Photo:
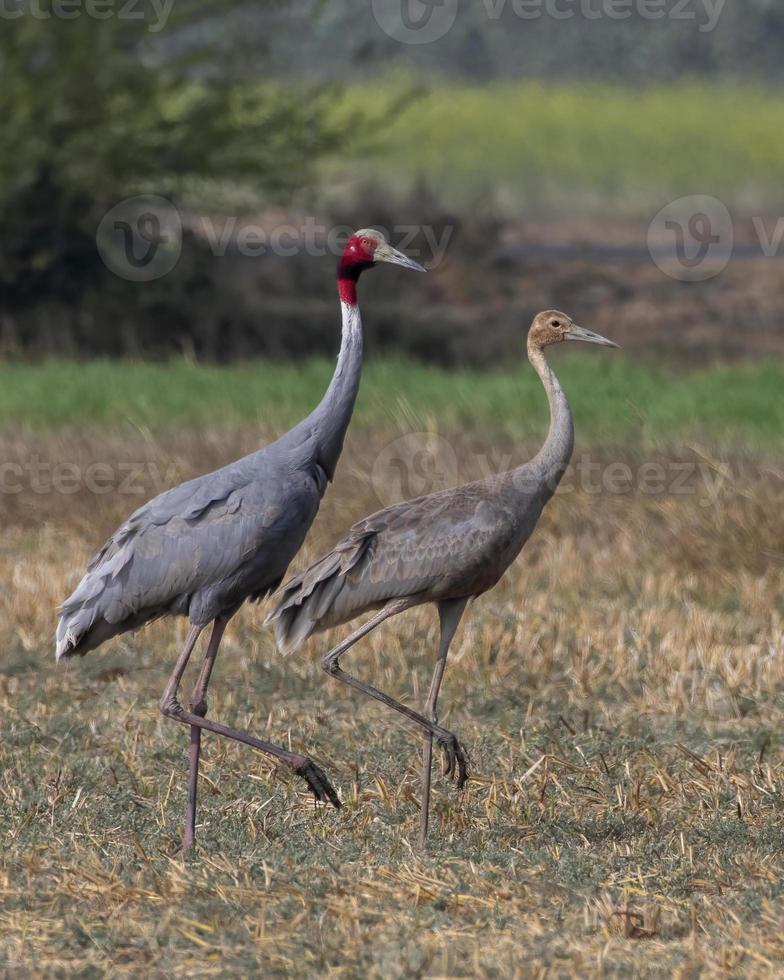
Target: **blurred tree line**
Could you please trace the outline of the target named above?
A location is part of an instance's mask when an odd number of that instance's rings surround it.
[[[329,73],[341,77],[379,72],[379,67],[412,66],[427,73],[478,82],[502,78],[531,78],[561,81],[584,79],[642,85],[688,77],[754,80],[766,84],[780,84],[784,74],[784,4],[779,0],[372,0],[330,0],[318,30],[301,35],[283,21],[273,62],[276,71]],[[379,23],[399,23],[401,6],[408,7],[408,22],[453,24],[435,43],[402,44],[380,30]],[[264,17],[259,14],[248,23],[247,31],[264,33]],[[359,57],[349,62],[345,57],[347,43],[353,46]]]
[[[253,202],[285,202],[309,186],[318,162],[343,142],[357,120],[337,121],[329,110],[334,90],[316,85],[294,86],[260,81],[273,39],[245,41],[235,5],[227,0],[34,0],[5,0],[0,37],[0,319],[6,348],[105,348],[99,339],[106,317],[98,312],[100,295],[124,309],[130,304],[157,302],[108,272],[96,248],[96,229],[104,213],[124,197],[151,191],[179,201],[191,185],[207,179],[244,190]],[[273,14],[287,5],[276,0],[254,4],[256,12]],[[187,290],[192,284],[182,277],[164,290]],[[301,14],[316,17],[318,3],[301,4]],[[176,309],[178,297],[163,294],[166,309]],[[197,247],[189,240],[184,251]]]
[[[636,84],[687,75],[756,78],[775,84],[783,73],[784,9],[779,0],[664,0],[665,18],[656,21],[639,15],[645,0],[630,3],[628,19],[585,16],[611,0],[572,0],[572,18],[521,19],[510,0],[459,0],[455,24],[436,44],[402,45],[381,30],[378,18],[385,2],[395,14],[403,0],[142,0],[3,0],[0,30],[0,351],[89,353],[166,353],[186,347],[208,357],[321,352],[334,349],[334,302],[325,264],[302,255],[287,260],[271,255],[262,263],[229,253],[218,259],[185,227],[181,259],[173,272],[142,287],[109,271],[96,248],[96,231],[103,216],[123,198],[149,193],[166,196],[186,211],[189,198],[238,215],[303,202],[324,160],[371,138],[383,120],[340,111],[339,82],[378,76],[402,64],[435,76],[482,80],[510,76],[607,79]],[[335,224],[461,224],[428,199],[397,203],[383,195],[363,198],[362,188],[353,188],[353,204],[342,205]],[[380,344],[439,359],[450,331],[419,323],[407,329],[408,307],[396,307],[395,280],[380,277],[374,287],[389,304],[378,322]],[[313,210],[329,221],[328,204]]]

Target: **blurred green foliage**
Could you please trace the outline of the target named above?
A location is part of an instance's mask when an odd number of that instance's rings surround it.
[[[401,193],[420,182],[437,189],[443,203],[463,207],[475,200],[491,201],[504,210],[574,208],[606,214],[640,214],[649,218],[670,199],[695,192],[720,196],[730,205],[757,207],[781,201],[784,166],[779,137],[784,128],[784,97],[753,85],[708,84],[692,80],[640,89],[615,85],[536,82],[496,82],[486,85],[438,84],[390,122],[384,133],[384,152],[374,163],[377,181]],[[367,111],[389,99],[392,81],[348,88],[344,111],[362,105]]]
[[[229,62],[213,40],[219,35],[225,44],[233,5],[225,0],[180,1],[167,9],[159,2],[115,3],[108,17],[98,19],[77,3],[66,8],[77,16],[62,17],[65,5],[39,0],[34,7],[20,7],[21,15],[4,19],[0,39],[0,128],[0,222],[4,230],[0,246],[0,282],[5,288],[5,304],[13,309],[51,294],[58,298],[77,298],[87,283],[102,271],[92,236],[103,212],[123,197],[146,190],[177,196],[192,178],[249,184],[257,201],[281,201],[310,184],[318,160],[336,147],[356,120],[344,114],[340,123],[326,110],[335,97],[332,89],[274,84],[247,84],[241,38],[237,38],[234,60]],[[255,70],[263,69],[264,51],[254,51]],[[279,0],[264,0],[267,7],[279,7]]]

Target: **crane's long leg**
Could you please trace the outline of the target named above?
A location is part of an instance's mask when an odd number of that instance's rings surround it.
[[[450,775],[456,772],[458,788],[462,788],[468,778],[466,757],[457,739],[452,733],[371,685],[360,680],[342,669],[339,662],[341,657],[360,640],[388,618],[418,604],[415,600],[403,599],[389,603],[366,623],[322,658],[322,668],[330,675],[362,692],[408,718],[431,737],[435,737],[444,752],[446,761],[445,774]]]
[[[228,623],[228,618],[219,617],[214,622],[208,646],[197,681],[191,696],[190,706],[192,712],[202,718],[206,716],[208,708],[206,701],[206,694],[220,643]],[[188,800],[186,809],[185,826],[182,844],[182,852],[188,851],[193,843],[195,836],[196,813],[201,740],[201,729],[191,725],[190,736],[190,767],[188,789]]]
[[[440,625],[440,641],[438,658],[434,669],[424,715],[433,723],[437,723],[437,702],[445,670],[449,648],[461,619],[467,603],[467,598],[438,603]],[[420,821],[420,847],[425,848],[429,822],[432,758],[432,735],[426,733],[423,746],[422,799]]]
[[[324,772],[307,756],[290,752],[246,733],[215,722],[183,708],[178,701],[178,691],[186,667],[203,626],[192,626],[174,669],[168,681],[159,705],[163,715],[190,727],[208,731],[250,746],[278,760],[290,768],[307,783],[317,800],[331,803],[338,809],[341,805],[339,799]],[[210,663],[205,659],[200,678],[208,681],[215,655]]]

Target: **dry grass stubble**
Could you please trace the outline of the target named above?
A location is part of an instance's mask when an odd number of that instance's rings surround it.
[[[0,965],[10,974],[203,976],[262,970],[264,975],[409,976],[778,975],[784,954],[784,753],[781,740],[784,682],[782,479],[774,461],[734,459],[715,506],[696,495],[566,493],[552,502],[527,550],[500,587],[474,605],[456,642],[442,697],[441,721],[461,735],[471,755],[473,778],[461,798],[447,782],[435,779],[433,839],[427,856],[416,853],[419,742],[395,720],[322,676],[316,658],[332,639],[324,636],[287,662],[279,658],[257,607],[243,608],[228,633],[211,694],[211,716],[312,753],[331,774],[347,805],[341,813],[315,807],[300,785],[245,748],[206,738],[199,847],[192,861],[170,857],[180,830],[185,790],[187,732],[159,716],[156,704],[184,633],[184,623],[160,623],[75,663],[55,668],[50,650],[54,608],[75,582],[92,550],[145,495],[32,492],[3,495],[0,700],[0,823],[5,841],[0,866]],[[99,434],[4,438],[4,458],[158,462],[166,478],[184,478],[255,448],[260,434],[250,431],[122,440]],[[423,701],[433,657],[435,614],[423,609],[390,623],[364,642],[350,659],[357,672],[413,704]],[[366,473],[394,432],[354,436],[300,564],[315,555],[356,518],[379,506]],[[462,462],[489,448],[458,436],[452,440]],[[622,458],[636,468],[638,455],[627,449]],[[479,475],[467,461],[461,479]]]

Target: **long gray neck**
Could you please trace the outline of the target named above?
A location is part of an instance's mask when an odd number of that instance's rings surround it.
[[[550,410],[550,423],[548,435],[540,451],[526,466],[526,470],[537,471],[537,480],[544,489],[547,499],[553,495],[570,461],[574,446],[574,427],[569,403],[557,378],[547,362],[540,347],[528,346],[528,356],[546,391]]]
[[[363,351],[363,337],[360,311],[356,304],[342,302],[342,331],[341,346],[336,368],[331,382],[321,402],[309,417],[308,421],[311,425],[316,444],[317,461],[332,481],[342,450],[345,436],[352,414],[360,383]]]

